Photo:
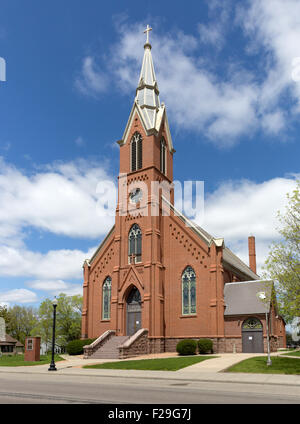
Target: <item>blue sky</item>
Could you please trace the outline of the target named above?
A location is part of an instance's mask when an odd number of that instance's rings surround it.
[[[119,163],[118,140],[122,137],[134,98],[143,56],[144,29],[148,23],[154,28],[150,36],[161,101],[166,103],[175,152],[174,161],[174,176],[176,180],[203,180],[205,184],[205,219],[200,224],[215,237],[225,237],[225,243],[247,263],[247,236],[256,235],[258,266],[263,264],[271,241],[278,239],[276,212],[284,209],[287,192],[292,190],[299,175],[300,83],[295,63],[300,56],[300,6],[297,0],[242,1],[189,1],[189,8],[183,2],[129,1],[100,2],[95,0],[36,1],[2,0],[0,20],[0,55],[6,62],[6,81],[0,82],[0,303],[34,305],[63,291],[69,294],[81,293],[83,259],[90,257],[113,223],[112,216],[99,217],[100,200],[96,192],[97,183],[103,179],[116,181]]]

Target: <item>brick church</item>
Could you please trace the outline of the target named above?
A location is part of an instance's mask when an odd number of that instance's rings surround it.
[[[120,148],[119,192],[114,225],[92,257],[84,262],[83,306],[82,317],[82,338],[98,338],[90,346],[85,347],[85,357],[128,357],[140,354],[175,351],[178,341],[187,338],[209,338],[213,340],[214,352],[266,352],[268,329],[272,351],[285,346],[285,323],[278,314],[276,305],[271,296],[274,286],[272,281],[262,282],[256,272],[255,238],[249,236],[249,266],[242,261],[226,246],[223,238],[215,238],[174,208],[173,172],[173,156],[175,152],[170,131],[165,104],[160,102],[158,86],[152,58],[148,27],[141,72],[132,109],[122,139],[118,141]],[[264,291],[267,301],[262,302],[257,294]],[[158,189],[153,191],[153,181]],[[172,187],[168,192],[165,187]]]

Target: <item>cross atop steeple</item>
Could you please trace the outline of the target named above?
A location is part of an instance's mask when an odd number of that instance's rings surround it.
[[[148,24],[147,27],[145,31],[143,32],[147,34],[146,44],[150,44],[149,41],[149,32],[153,30],[152,29]]]

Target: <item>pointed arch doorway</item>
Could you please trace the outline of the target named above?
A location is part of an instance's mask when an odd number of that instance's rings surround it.
[[[139,290],[134,286],[129,293],[127,298],[126,305],[127,306],[126,311],[126,332],[128,336],[132,335],[141,328],[141,296]]]

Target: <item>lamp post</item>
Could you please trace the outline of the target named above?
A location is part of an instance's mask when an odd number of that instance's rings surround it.
[[[57,302],[56,296],[52,302],[53,308],[53,324],[52,343],[52,358],[50,366],[48,370],[49,371],[57,371],[55,364],[54,358],[55,340],[55,332],[56,316],[56,312]]]
[[[270,355],[270,346],[269,331],[268,316],[267,309],[265,313],[266,315],[266,322],[267,340],[267,350],[268,354],[267,365],[268,366],[272,365],[272,363]],[[267,300],[266,299],[266,295],[265,292],[260,292],[257,294],[259,298],[263,301]]]

